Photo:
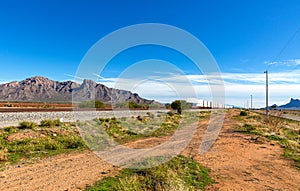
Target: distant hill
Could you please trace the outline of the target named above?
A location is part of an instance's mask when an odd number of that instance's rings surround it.
[[[295,99],[291,98],[290,102],[284,105],[279,106],[276,108],[289,109],[298,109],[296,110],[300,109],[300,101],[299,99]]]
[[[0,101],[21,101],[44,102],[72,102],[72,94],[76,100],[80,101],[87,100],[99,100],[105,103],[111,104],[112,99],[114,103],[131,101],[140,104],[161,104],[153,100],[149,100],[142,98],[137,94],[129,91],[110,88],[102,84],[95,82],[91,80],[85,80],[80,84],[71,81],[67,81],[63,82],[55,81],[49,79],[41,76],[35,76],[24,80],[19,82],[16,81],[4,84],[0,84]]]

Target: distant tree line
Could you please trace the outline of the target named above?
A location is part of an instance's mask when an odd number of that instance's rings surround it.
[[[157,109],[162,108],[162,106],[161,105],[156,103],[148,104],[141,104],[131,101],[125,101],[123,102],[116,102],[118,103],[114,104],[114,108],[120,108],[127,109],[125,108],[134,109],[150,109],[148,108]],[[183,110],[192,108],[192,104],[187,102],[184,100],[176,100],[171,103],[172,104],[169,103],[165,104],[165,108],[168,109],[172,109],[177,111],[177,113],[181,114]],[[83,101],[79,104],[79,108],[96,108],[98,109],[105,108],[105,104],[99,100],[89,100],[87,101]]]
[[[87,101],[83,101],[79,104],[79,108],[96,108],[100,109],[101,108],[105,108],[105,104],[99,100],[91,100]]]
[[[149,107],[149,105],[145,104],[139,104],[135,102],[131,101],[125,101],[123,102],[119,102],[114,105],[115,108],[122,108],[137,109],[148,109]]]

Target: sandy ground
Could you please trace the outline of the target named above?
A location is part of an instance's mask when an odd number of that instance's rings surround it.
[[[190,155],[197,161],[212,170],[211,174],[216,183],[206,189],[212,191],[221,190],[225,191],[234,190],[256,191],[257,190],[280,190],[285,191],[289,190],[298,191],[300,190],[300,171],[291,166],[292,162],[283,158],[281,155],[283,154],[283,149],[274,141],[270,141],[254,135],[248,135],[233,132],[233,128],[237,123],[228,116],[227,116],[224,123],[224,126],[217,140],[211,150],[202,155],[198,154],[197,146],[200,144],[202,135],[201,130],[197,131],[192,142],[185,152],[186,155]]]
[[[98,180],[106,176],[110,176],[115,175],[118,171],[118,169],[103,161],[90,151],[85,151],[81,153],[73,153],[68,155],[66,154],[47,159],[32,165],[20,165],[12,166],[4,171],[1,175],[0,182],[0,191],[37,191],[41,190],[54,191],[70,191],[81,190]]]
[[[206,125],[207,121],[201,122],[193,139],[183,153],[185,155],[191,156],[201,164],[211,169],[211,175],[217,183],[210,186],[206,189],[211,191],[220,190],[300,190],[300,171],[291,166],[291,161],[285,159],[281,156],[283,152],[282,148],[275,142],[251,135],[246,135],[232,132],[232,130],[236,123],[229,115],[225,120],[224,126],[216,142],[210,150],[204,154],[199,154],[199,149]],[[105,176],[110,176],[115,174],[120,170],[105,162],[89,151],[85,151],[81,153],[75,153],[53,157],[37,163],[28,165],[11,166],[0,174],[0,190],[10,191],[11,190],[80,190],[91,184]],[[145,145],[150,146],[166,140],[166,138],[153,138],[129,144],[127,145],[131,147],[143,148]]]

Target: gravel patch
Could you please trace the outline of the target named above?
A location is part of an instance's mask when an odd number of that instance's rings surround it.
[[[117,110],[119,111],[83,111],[61,112],[16,112],[4,113],[0,113],[0,128],[6,127],[9,126],[15,126],[19,125],[20,122],[25,121],[30,121],[35,122],[39,124],[41,120],[48,119],[61,119],[65,122],[69,122],[82,121],[89,120],[97,117],[100,118],[109,118],[114,117],[118,118],[123,117],[129,117],[133,116],[135,117],[139,115],[144,115],[148,112],[150,112],[154,114],[165,113],[169,111],[167,110],[138,110],[133,111],[127,110],[121,110],[123,111]]]

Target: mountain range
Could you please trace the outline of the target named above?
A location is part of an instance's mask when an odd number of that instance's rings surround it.
[[[287,109],[300,109],[300,101],[299,99],[295,99],[291,98],[290,102],[284,105],[279,106],[276,108]]]
[[[19,101],[42,102],[72,102],[72,99],[77,101],[90,100],[99,100],[107,104],[131,101],[140,104],[161,104],[153,100],[149,100],[142,98],[137,94],[126,90],[122,90],[111,88],[109,88],[103,84],[97,83],[91,80],[84,80],[81,84],[71,81],[63,81],[65,82],[54,81],[42,76],[37,76],[28,78],[19,82],[15,81],[8,83],[4,84],[0,84],[0,101]]]

